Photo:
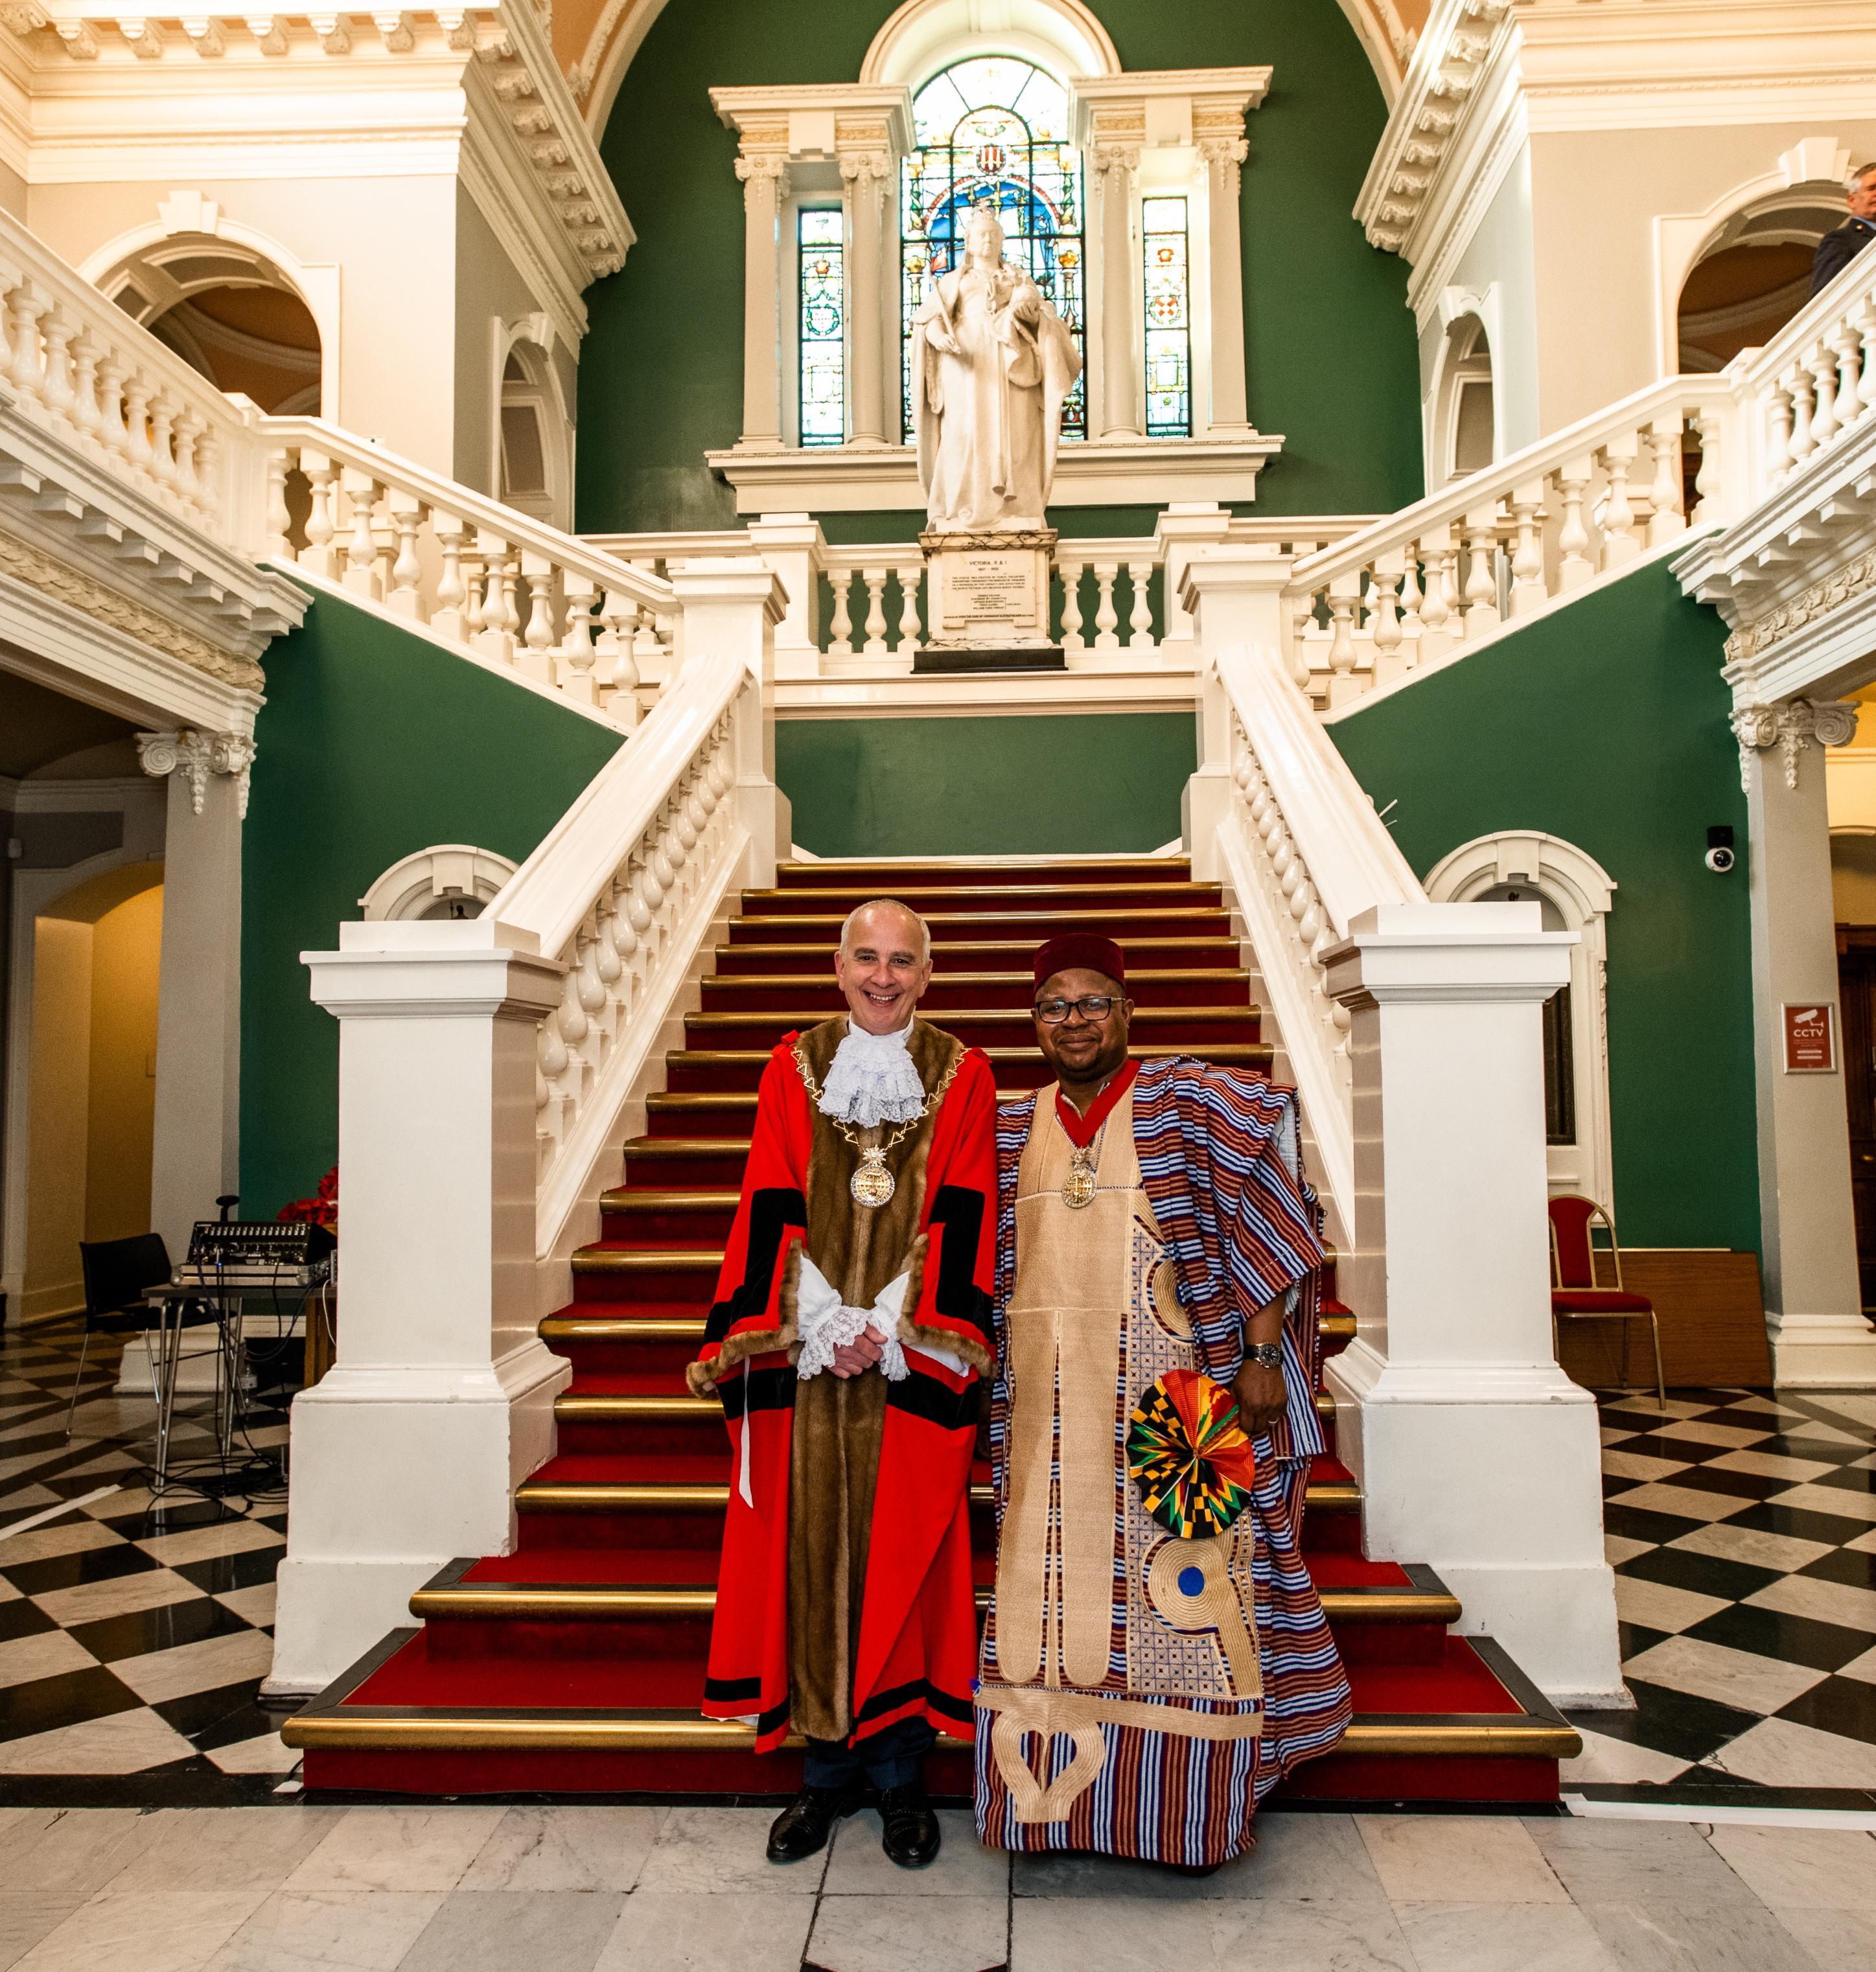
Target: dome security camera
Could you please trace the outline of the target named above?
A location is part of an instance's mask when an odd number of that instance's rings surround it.
[[[1728,873],[1735,867],[1734,832],[1731,825],[1715,825],[1707,829],[1708,847],[1703,860],[1707,868],[1715,873]]]

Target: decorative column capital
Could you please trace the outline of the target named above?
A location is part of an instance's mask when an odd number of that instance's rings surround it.
[[[244,820],[247,811],[252,766],[257,752],[252,735],[232,732],[212,733],[185,728],[136,733],[135,739],[140,765],[145,773],[161,779],[180,771],[190,786],[191,811],[199,816],[203,811],[208,777],[211,772],[236,781],[239,816]]]
[[[735,160],[735,173],[745,188],[746,204],[752,204],[765,195],[778,204],[787,196],[788,190],[788,158],[785,152],[767,151],[744,152]]]
[[[1756,704],[1734,708],[1729,720],[1741,750],[1742,786],[1750,792],[1750,760],[1752,752],[1779,746],[1783,755],[1785,785],[1794,792],[1799,785],[1799,756],[1812,740],[1822,746],[1845,746],[1855,735],[1861,707],[1856,702],[1820,700],[1797,698],[1780,705]]]
[[[1093,161],[1097,171],[1104,175],[1111,172],[1131,173],[1138,168],[1143,147],[1137,142],[1098,142],[1093,149]]]
[[[1235,198],[1241,189],[1241,168],[1248,156],[1248,141],[1242,134],[1206,136],[1197,141],[1196,149],[1207,169],[1219,173],[1225,190]]]

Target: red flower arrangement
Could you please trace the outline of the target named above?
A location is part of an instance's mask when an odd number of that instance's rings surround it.
[[[277,1219],[281,1223],[308,1222],[336,1232],[338,1213],[338,1167],[336,1164],[320,1181],[315,1196],[289,1203],[279,1211]]]

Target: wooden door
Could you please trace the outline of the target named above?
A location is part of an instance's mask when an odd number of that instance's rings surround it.
[[[1876,935],[1866,927],[1838,927],[1840,1017],[1856,1235],[1863,1308],[1876,1311]]]

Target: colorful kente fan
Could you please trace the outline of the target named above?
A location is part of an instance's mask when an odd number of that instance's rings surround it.
[[[1163,1376],[1144,1392],[1130,1419],[1127,1444],[1129,1472],[1141,1490],[1146,1510],[1173,1535],[1184,1539],[1215,1536],[1228,1529],[1249,1503],[1254,1475],[1253,1447],[1241,1423],[1237,1400],[1228,1389],[1199,1373],[1178,1369]]]

